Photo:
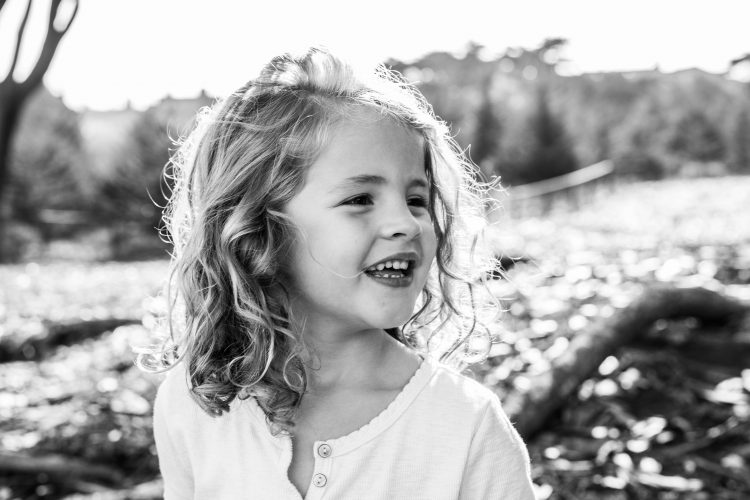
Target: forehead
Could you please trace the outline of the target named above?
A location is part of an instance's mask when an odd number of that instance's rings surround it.
[[[383,177],[390,182],[408,181],[417,178],[426,179],[424,151],[424,140],[418,132],[390,118],[369,110],[357,110],[352,116],[341,120],[332,127],[326,144],[307,172],[307,183],[314,187],[329,188],[347,178],[366,175]]]

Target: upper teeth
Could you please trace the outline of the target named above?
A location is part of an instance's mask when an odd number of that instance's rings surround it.
[[[409,265],[409,262],[404,260],[390,260],[370,267],[368,270],[382,270],[386,268],[401,269],[407,269]]]

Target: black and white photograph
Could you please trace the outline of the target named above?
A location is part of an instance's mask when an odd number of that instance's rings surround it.
[[[750,4],[742,0],[604,2],[591,0],[346,2],[339,0],[268,2],[218,0],[0,0],[0,500],[750,500]]]

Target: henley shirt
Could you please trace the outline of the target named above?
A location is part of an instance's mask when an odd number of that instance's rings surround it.
[[[496,500],[534,500],[528,454],[524,444],[502,409],[497,396],[479,383],[426,358],[410,380],[389,406],[363,427],[345,436],[313,443],[314,471],[304,500]],[[263,412],[253,398],[232,401],[228,412],[219,417],[212,417],[205,413],[190,396],[184,369],[181,364],[171,370],[159,388],[154,405],[154,433],[165,489],[164,500],[302,500],[302,496],[288,478],[287,472],[292,458],[292,439],[287,433],[272,436]]]

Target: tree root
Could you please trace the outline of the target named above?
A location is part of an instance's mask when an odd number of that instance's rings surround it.
[[[22,339],[12,334],[0,337],[0,362],[40,360],[57,347],[61,345],[72,345],[87,339],[96,337],[107,331],[110,331],[120,326],[140,323],[140,320],[131,318],[109,318],[107,319],[45,324],[40,333],[32,336],[24,336]]]
[[[704,288],[677,288],[666,286],[656,286],[646,290],[640,297],[624,309],[619,310],[610,317],[600,321],[573,337],[566,353],[555,360],[548,371],[532,377],[530,389],[522,392],[515,389],[502,397],[504,408],[520,434],[528,439],[541,428],[552,413],[562,406],[586,378],[597,369],[603,360],[621,347],[630,343],[645,333],[653,322],[659,319],[673,319],[683,317],[694,317],[706,323],[717,324],[735,324],[750,310],[748,305]]]
[[[112,485],[122,484],[125,478],[122,473],[112,468],[102,465],[90,463],[80,459],[57,454],[38,455],[34,456],[4,451],[0,451],[0,472],[32,474],[43,473],[63,478],[67,481],[80,480],[92,480]]]

